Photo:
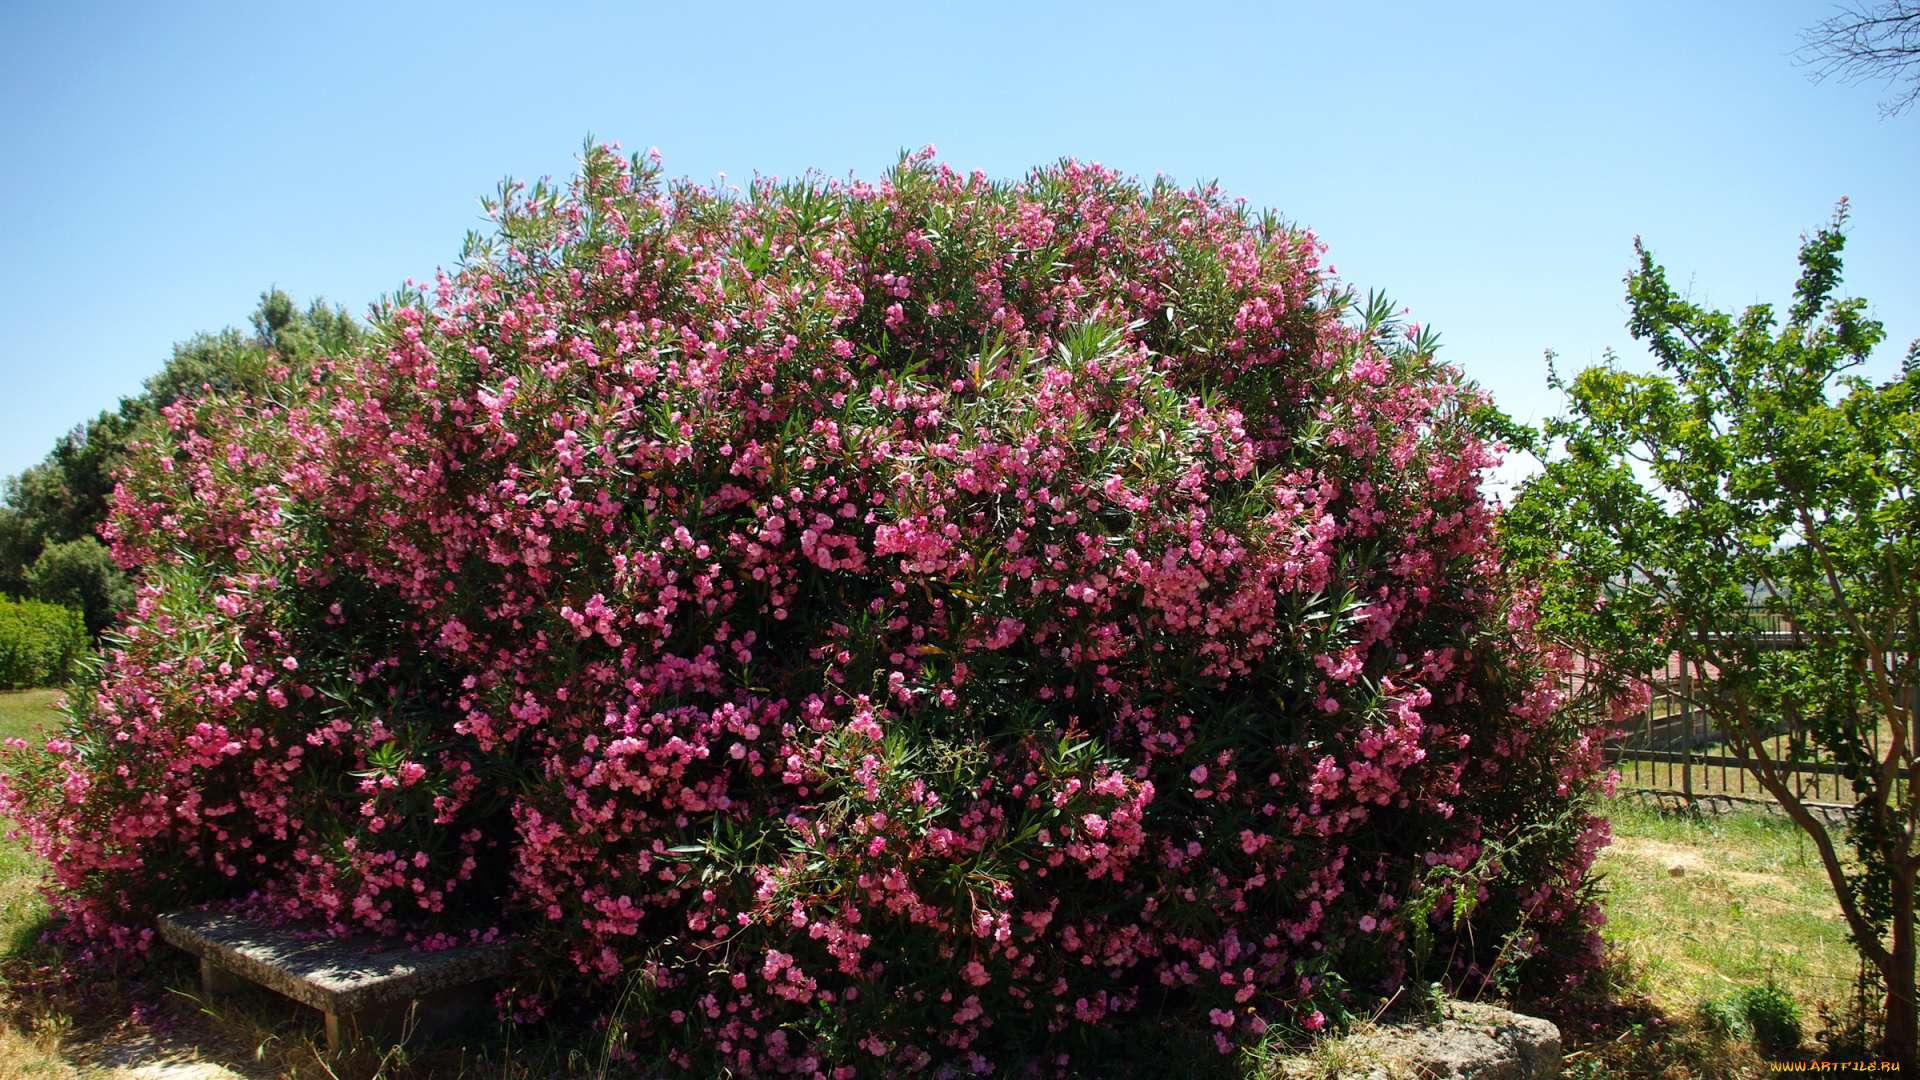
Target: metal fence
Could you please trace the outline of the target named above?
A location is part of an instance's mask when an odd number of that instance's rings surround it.
[[[1704,711],[1691,707],[1691,674],[1672,656],[1664,670],[1647,673],[1646,680],[1652,692],[1648,705],[1635,722],[1618,731],[1606,748],[1606,756],[1621,772],[1624,788],[1675,794],[1690,802],[1698,797],[1719,796],[1768,801],[1772,799]],[[1805,803],[1851,804],[1855,797],[1842,765],[1827,760],[1801,741],[1783,720],[1768,729],[1769,752],[1780,770],[1789,774],[1792,791]],[[1800,648],[1800,643],[1778,616],[1756,612],[1763,647]],[[1914,736],[1920,737],[1920,688],[1908,688],[1903,694]],[[1885,721],[1873,722],[1869,743],[1878,756],[1892,735]],[[1907,769],[1899,769],[1899,780],[1910,781]]]

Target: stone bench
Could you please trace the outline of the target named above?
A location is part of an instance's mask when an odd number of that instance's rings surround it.
[[[485,1000],[479,983],[509,971],[516,944],[505,940],[457,946],[439,951],[418,951],[393,939],[304,937],[226,912],[184,911],[159,916],[158,927],[165,941],[200,958],[202,991],[209,996],[240,990],[244,978],[323,1012],[328,1046],[336,1049],[353,1036],[401,1040],[446,1029]]]

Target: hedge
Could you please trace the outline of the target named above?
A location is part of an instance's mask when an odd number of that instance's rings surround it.
[[[82,615],[68,608],[30,599],[15,600],[0,596],[0,689],[19,689],[63,684],[76,670],[79,659],[85,654],[89,640]]]

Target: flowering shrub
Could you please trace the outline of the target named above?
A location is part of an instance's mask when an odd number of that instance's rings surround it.
[[[16,757],[4,800],[48,858],[72,938],[114,953],[148,948],[153,911],[203,901],[439,943],[486,929],[525,935],[532,961],[501,1005],[518,1019],[637,994],[642,1032],[690,1071],[846,1077],[1027,1062],[1058,1069],[1100,1030],[1134,1018],[1195,1017],[1223,1053],[1275,1024],[1317,1027],[1340,986],[1386,990],[1417,974],[1486,978],[1500,964],[1565,977],[1593,959],[1595,914],[1579,892],[1602,829],[1577,809],[1598,774],[1597,744],[1556,717],[1551,667],[1503,582],[1478,474],[1492,459],[1471,421],[1479,399],[1379,302],[1359,313],[1320,268],[1317,239],[1221,198],[1068,163],[1001,186],[912,155],[881,184],[759,181],[744,195],[660,183],[653,161],[592,148],[570,190],[504,188],[494,236],[471,241],[457,272],[376,312],[374,344],[256,398],[174,405],[168,443],[137,456],[109,525],[120,559],[146,567],[139,599],[93,703],[43,755]]]

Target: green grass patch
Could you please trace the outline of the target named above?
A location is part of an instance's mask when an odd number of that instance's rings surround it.
[[[0,738],[23,738],[35,744],[43,743],[49,732],[61,722],[62,716],[56,705],[65,697],[65,690],[49,688],[13,691],[0,691]]]
[[[1607,937],[1620,947],[1654,1001],[1670,1014],[1690,1013],[1700,1006],[1770,982],[1786,988],[1811,1011],[1820,1005],[1839,1006],[1849,995],[1859,968],[1837,901],[1814,846],[1797,826],[1783,817],[1757,813],[1708,818],[1659,814],[1624,801],[1608,805],[1615,841],[1600,854],[1596,868],[1604,877]]]
[[[0,840],[0,951],[0,960],[15,958],[36,945],[41,925],[47,914],[46,905],[38,890],[45,865],[26,848],[22,840]]]
[[[38,889],[46,866],[28,850],[24,840],[0,837],[0,966],[22,959],[35,950],[48,909]],[[22,738],[35,745],[42,744],[63,718],[56,706],[66,693],[58,688],[0,692],[0,739]]]

